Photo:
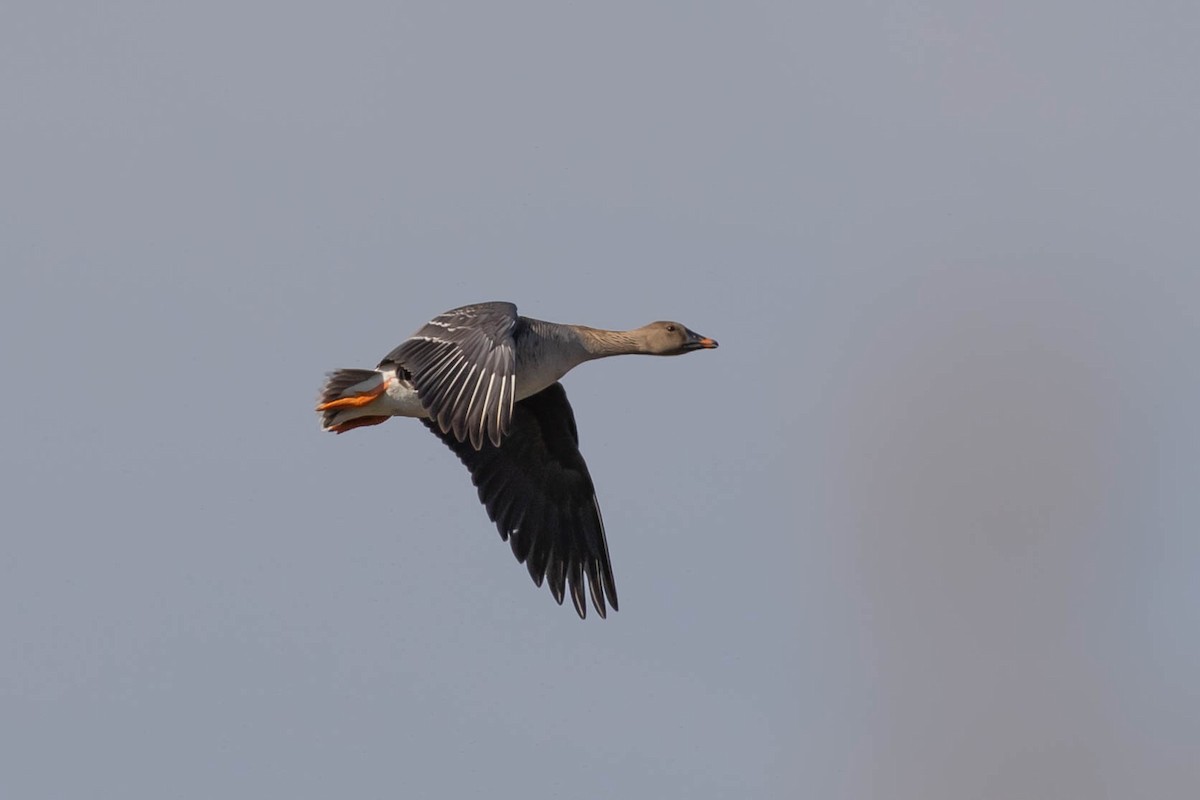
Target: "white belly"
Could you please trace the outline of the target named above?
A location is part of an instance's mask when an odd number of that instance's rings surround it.
[[[416,390],[406,381],[397,377],[394,370],[384,372],[386,383],[385,393],[370,405],[377,406],[381,412],[394,416],[401,416],[419,418],[429,416],[419,400]]]

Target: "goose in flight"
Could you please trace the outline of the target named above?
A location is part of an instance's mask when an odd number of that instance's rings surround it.
[[[418,417],[466,466],[490,519],[539,587],[545,580],[555,600],[561,605],[568,590],[579,617],[586,618],[585,585],[597,614],[606,617],[606,603],[617,611],[618,603],[602,520],[590,474],[579,449],[575,419],[560,379],[576,365],[599,358],[624,354],[678,355],[719,345],[676,322],[658,321],[627,332],[548,322],[520,316],[512,302],[489,302],[455,308],[432,319],[382,359],[376,369],[341,369],[328,374],[317,407],[325,430],[339,433],[384,422],[394,416]]]

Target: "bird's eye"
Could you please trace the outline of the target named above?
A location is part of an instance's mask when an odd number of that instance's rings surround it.
[[[670,324],[666,326],[666,330],[669,332],[675,332],[676,330],[676,326],[672,324]]]

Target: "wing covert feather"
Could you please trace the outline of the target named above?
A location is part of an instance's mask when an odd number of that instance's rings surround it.
[[[420,401],[443,433],[452,433],[458,441],[468,441],[478,451],[486,439],[497,447],[510,429],[516,389],[514,331],[520,320],[515,305],[501,301],[461,307],[435,317],[385,357],[382,363],[400,363],[410,373]]]

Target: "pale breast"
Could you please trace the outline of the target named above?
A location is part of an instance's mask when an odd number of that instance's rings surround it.
[[[524,399],[540,392],[557,382],[571,369],[580,363],[579,354],[565,351],[557,348],[539,348],[527,355],[519,350],[516,368],[516,395],[518,400]]]

